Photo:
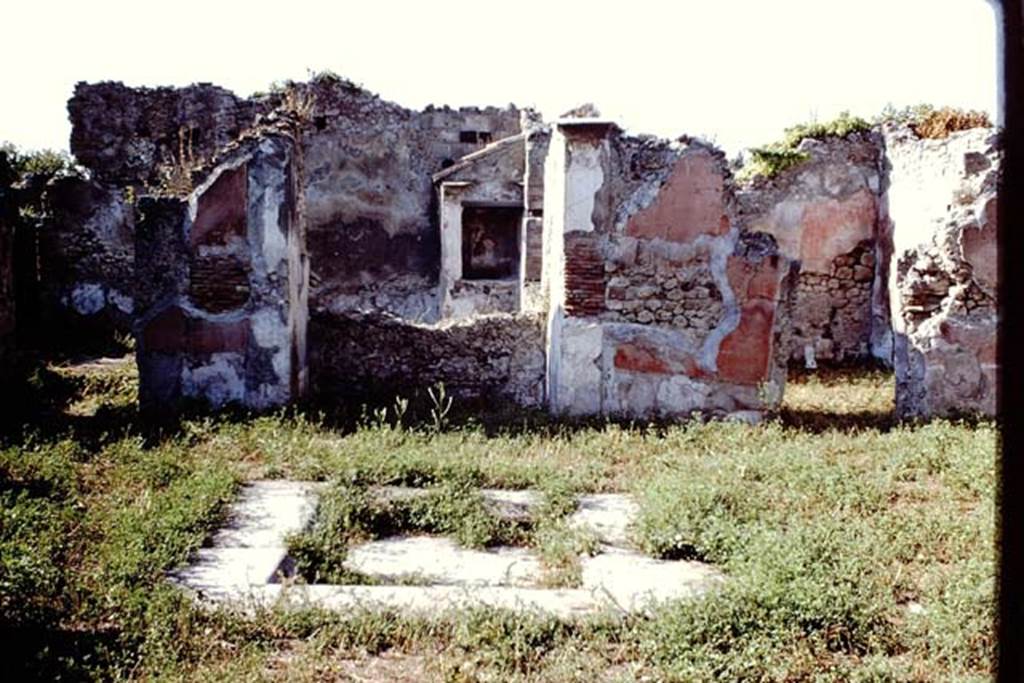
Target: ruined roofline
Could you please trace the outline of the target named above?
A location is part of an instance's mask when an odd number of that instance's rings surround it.
[[[481,159],[506,151],[518,144],[525,142],[526,133],[520,133],[488,144],[483,148],[462,157],[451,166],[432,175],[432,179],[435,184],[447,177],[472,166]]]
[[[228,88],[208,81],[197,81],[184,85],[165,84],[161,85],[128,85],[123,80],[106,79],[97,81],[88,81],[84,80],[76,81],[72,92],[76,94],[78,90],[83,89],[106,87],[115,87],[132,91],[148,93],[170,92],[179,90],[207,88],[223,92],[239,99],[244,99]]]
[[[105,79],[97,81],[77,81],[68,102],[88,90],[104,88],[118,88],[124,91],[142,95],[176,94],[184,91],[206,89],[212,90],[235,99],[241,104],[255,104],[266,103],[282,96],[287,88],[279,90],[255,91],[248,96],[244,96],[227,87],[208,81],[198,81],[183,85],[129,85],[120,80]],[[314,77],[308,80],[287,82],[289,86],[326,88],[334,90],[342,90],[363,95],[380,102],[415,114],[448,113],[469,114],[527,110],[511,102],[505,105],[487,104],[476,105],[472,104],[461,105],[439,104],[430,103],[421,108],[412,107],[385,98],[378,93],[346,79],[327,79]]]
[[[492,135],[497,138],[521,132],[523,110],[510,107],[441,108],[430,105],[419,111],[382,99],[379,95],[344,80],[320,78],[303,83],[292,83],[287,90],[242,98],[225,88],[207,83],[178,86],[129,86],[120,81],[78,82],[66,104],[71,126],[69,148],[78,163],[89,170],[97,181],[110,186],[156,187],[169,172],[180,174],[179,167],[207,157],[278,112],[294,112],[320,130],[329,125],[406,125],[410,135],[430,136],[426,131],[438,128],[453,129],[478,117],[502,120]],[[444,156],[458,156],[470,150],[464,147]],[[303,135],[315,131],[303,125]]]

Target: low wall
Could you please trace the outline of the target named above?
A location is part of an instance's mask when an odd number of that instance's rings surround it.
[[[467,399],[494,398],[525,406],[540,406],[543,400],[545,359],[543,318],[539,315],[491,314],[470,320],[437,324],[411,324],[387,315],[342,315],[319,313],[311,316],[309,327],[310,372],[315,395],[355,399],[373,397],[409,396],[415,391],[423,391],[441,381],[450,395]]]

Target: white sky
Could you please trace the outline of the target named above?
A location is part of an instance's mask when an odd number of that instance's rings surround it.
[[[845,109],[869,118],[890,101],[898,106],[927,102],[987,110],[995,117],[997,102],[997,33],[992,7],[984,0],[632,0],[616,3],[593,0],[432,1],[362,0],[355,2],[180,0],[161,2],[102,0],[8,0],[0,15],[4,30],[0,45],[0,138],[27,148],[66,148],[70,130],[65,105],[76,81],[120,80],[132,85],[183,85],[198,81],[217,83],[245,96],[277,79],[306,79],[308,70],[330,69],[404,106],[485,104],[535,106],[549,118],[588,100],[631,131],[673,136],[685,133],[708,136],[729,152],[777,138],[786,126],[813,118],[827,119]]]

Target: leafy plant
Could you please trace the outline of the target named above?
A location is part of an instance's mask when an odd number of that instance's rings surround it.
[[[160,178],[156,189],[159,193],[179,197],[188,195],[194,188],[193,173],[203,165],[203,160],[196,155],[193,145],[193,128],[181,126],[178,131],[178,148],[171,161],[162,164],[158,171]]]
[[[863,118],[851,115],[848,111],[843,111],[834,119],[822,122],[814,121],[795,125],[784,130],[782,146],[788,149],[795,149],[805,138],[822,139],[828,137],[844,138],[853,133],[867,131],[871,129],[871,124]]]
[[[433,424],[433,431],[438,432],[443,431],[447,424],[447,418],[453,403],[453,398],[447,395],[444,383],[440,382],[434,387],[428,388],[428,395],[432,404],[430,412]]]
[[[749,149],[750,159],[743,167],[737,175],[742,179],[749,179],[756,176],[773,177],[792,167],[799,165],[810,158],[809,154],[796,150],[765,147]]]
[[[992,123],[987,113],[981,111],[967,110],[949,106],[939,107],[928,104],[909,106],[899,109],[889,103],[876,118],[876,123],[892,123],[909,126],[919,138],[943,139],[954,132],[982,127],[987,128],[992,127]]]
[[[797,149],[803,140],[809,138],[820,139],[828,137],[842,138],[854,133],[870,130],[871,123],[844,110],[834,119],[822,122],[814,121],[795,125],[785,129],[782,140],[765,146],[749,149],[750,159],[736,175],[742,180],[748,180],[758,176],[770,178],[809,159],[810,155]]]

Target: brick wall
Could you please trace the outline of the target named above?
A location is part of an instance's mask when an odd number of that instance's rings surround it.
[[[565,313],[570,316],[582,317],[600,315],[605,309],[605,274],[604,259],[600,251],[598,240],[594,235],[571,233],[565,236]]]

